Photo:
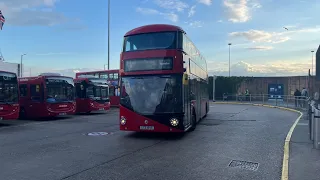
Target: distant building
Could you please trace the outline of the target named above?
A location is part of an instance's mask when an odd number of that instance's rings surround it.
[[[5,71],[12,72],[16,73],[19,78],[20,75],[20,64],[18,63],[12,63],[1,61],[0,62],[0,71]]]

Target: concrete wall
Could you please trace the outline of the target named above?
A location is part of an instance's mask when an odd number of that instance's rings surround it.
[[[315,88],[313,87],[320,87],[320,81],[315,81],[315,77],[311,77],[310,80],[310,88],[309,85],[309,77],[307,76],[295,76],[291,77],[250,77],[241,83],[239,88],[238,89],[238,93],[244,93],[247,87],[251,95],[252,94],[268,94],[268,85],[271,84],[283,84],[284,86],[284,95],[293,95],[293,94],[296,88],[300,90],[304,87],[310,89],[310,93],[314,92]]]

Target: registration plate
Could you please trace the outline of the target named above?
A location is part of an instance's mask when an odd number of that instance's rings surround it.
[[[59,115],[66,115],[66,113],[59,113]]]
[[[105,109],[103,108],[98,109],[101,111],[102,111]]]
[[[154,126],[140,126],[140,130],[154,130]]]

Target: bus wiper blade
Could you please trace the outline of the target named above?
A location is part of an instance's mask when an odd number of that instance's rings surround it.
[[[12,105],[7,101],[0,100],[0,104],[3,104]]]

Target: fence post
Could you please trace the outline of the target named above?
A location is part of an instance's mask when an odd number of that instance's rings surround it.
[[[264,105],[264,94],[262,94],[263,103]]]
[[[286,98],[287,102],[287,107],[289,107],[289,95],[285,96],[288,98]]]
[[[320,149],[320,110],[316,109],[315,108],[314,124],[313,128],[314,128],[314,139],[313,143],[315,144],[313,144],[315,149]]]

